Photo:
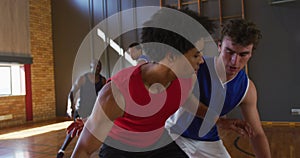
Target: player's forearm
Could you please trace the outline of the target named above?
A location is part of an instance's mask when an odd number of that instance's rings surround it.
[[[197,99],[193,94],[193,97],[191,99],[193,105],[198,105],[196,113],[197,116],[201,118],[204,118],[208,110],[208,107]]]
[[[196,114],[198,117],[203,118],[204,118],[207,112],[208,108],[208,107],[203,104],[204,103],[199,102],[198,107]]]
[[[195,113],[196,116],[202,118],[204,118],[208,109],[208,107],[197,99],[193,94],[192,94],[185,103],[183,107],[184,108],[188,111],[192,113]]]
[[[89,147],[88,149],[88,145],[85,145],[81,142],[77,142],[77,143],[72,154],[71,158],[77,158],[90,157],[93,152]]]
[[[250,138],[253,149],[256,157],[259,158],[271,158],[271,154],[269,144],[267,139],[265,135],[263,134],[258,135],[254,136],[256,137]]]
[[[86,157],[90,157],[90,154],[86,151],[82,149],[78,148],[75,148],[71,157],[72,158],[79,158]]]
[[[94,152],[101,146],[102,142],[100,141],[87,130],[88,129],[84,127],[82,132],[78,140],[71,157],[74,158],[90,157],[90,155]]]
[[[71,101],[72,104],[74,101],[74,96],[73,91],[70,91],[69,96],[69,97]]]

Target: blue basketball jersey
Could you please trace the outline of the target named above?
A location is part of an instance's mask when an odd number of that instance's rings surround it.
[[[142,54],[142,55],[139,56],[137,60],[137,62],[142,61],[149,62],[150,60],[148,56]]]
[[[226,92],[225,96],[224,104],[222,108],[220,116],[222,116],[228,113],[237,106],[238,106],[244,97],[248,89],[249,81],[247,76],[244,70],[241,70],[232,80],[225,82],[227,83],[222,83],[217,74],[215,68],[214,57],[204,57],[205,63],[201,64],[197,74],[199,89],[196,90],[200,92],[200,96],[199,100],[203,103],[209,107],[211,100],[215,98],[215,96],[211,96],[212,94],[212,87],[216,84],[223,84],[226,88]],[[181,136],[197,140],[208,141],[214,141],[219,140],[218,132],[215,124],[210,131],[205,135],[203,137],[199,137],[199,132],[203,119],[195,116],[189,112],[185,111],[177,118],[175,125],[169,128],[171,133],[178,133],[178,132],[182,133]],[[192,120],[190,125],[185,129],[187,125],[188,121],[186,120]]]

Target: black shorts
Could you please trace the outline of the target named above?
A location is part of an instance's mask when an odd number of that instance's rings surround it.
[[[109,146],[104,144],[102,146],[99,155],[100,158],[188,158],[188,157],[174,141],[169,144],[165,146],[154,150],[142,152],[132,152],[120,150]]]

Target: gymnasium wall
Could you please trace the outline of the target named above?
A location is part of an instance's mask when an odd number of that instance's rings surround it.
[[[269,121],[300,121],[300,115],[291,115],[291,108],[296,108],[300,109],[300,69],[299,71],[300,63],[300,28],[300,1],[296,1],[270,5],[268,0],[252,0],[245,3],[246,9],[246,18],[256,22],[261,29],[263,34],[263,37],[249,64],[249,74],[252,80],[256,83],[258,95],[258,108],[260,112],[262,120]]]
[[[28,17],[26,17],[27,21],[23,26],[24,28],[28,27],[27,33],[29,36],[29,52],[33,60],[31,67],[31,77],[32,99],[32,120],[29,122],[36,122],[44,120],[54,119],[56,109],[55,104],[54,76],[54,70],[52,38],[52,30],[51,7],[50,0],[29,0],[24,7],[23,2],[25,1],[9,1],[10,6],[0,6],[0,7],[8,7],[12,9],[16,9],[19,7],[26,10]],[[20,125],[26,123],[25,96],[0,96],[0,115],[3,118],[0,122],[0,128],[11,126]],[[19,25],[18,19],[14,19],[16,23],[10,24],[11,28],[14,25]],[[13,38],[17,38],[16,36],[12,36]],[[23,27],[21,25],[17,27]]]
[[[55,118],[55,114],[56,106],[55,108],[56,101],[55,103],[54,70],[53,45],[52,36],[52,31],[51,0],[29,0],[29,14],[30,44],[30,48],[33,59],[33,63],[31,66],[32,97],[33,115],[33,121],[49,120]]]

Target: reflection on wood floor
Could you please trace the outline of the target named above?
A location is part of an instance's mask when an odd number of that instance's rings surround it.
[[[25,126],[3,129],[0,130],[0,158],[51,158],[56,157],[57,152],[65,139],[65,129],[71,121],[69,120],[56,119],[58,120],[41,123],[30,124]],[[297,124],[286,124],[282,125],[274,124],[272,125],[268,124],[264,124],[264,128],[269,141],[273,158],[300,158],[300,126]],[[239,136],[234,133],[226,131],[221,131],[221,135],[225,145],[233,158],[254,158],[249,140]],[[74,139],[65,151],[65,157],[68,158],[71,154],[77,139]]]
[[[56,155],[65,138],[66,134],[65,128],[73,121],[68,120],[68,121],[60,119],[57,120],[44,122],[45,123],[39,123],[31,124],[26,126],[3,129],[0,130],[0,158],[52,158],[56,157]],[[77,139],[74,139],[69,145],[65,153],[65,158],[69,158],[75,145]],[[39,134],[39,132],[43,132],[46,128],[49,132]],[[47,126],[48,125],[56,125],[55,127]],[[27,131],[30,129],[34,129],[35,130]],[[23,131],[19,133],[15,133],[19,131]]]
[[[266,134],[268,138],[272,155],[272,158],[300,158],[300,123],[287,123],[289,122],[282,123],[278,123],[263,123],[263,127]],[[254,158],[253,153],[250,142],[247,138],[240,137],[236,134],[231,132],[225,131],[221,131],[222,138],[226,147],[233,158]]]

